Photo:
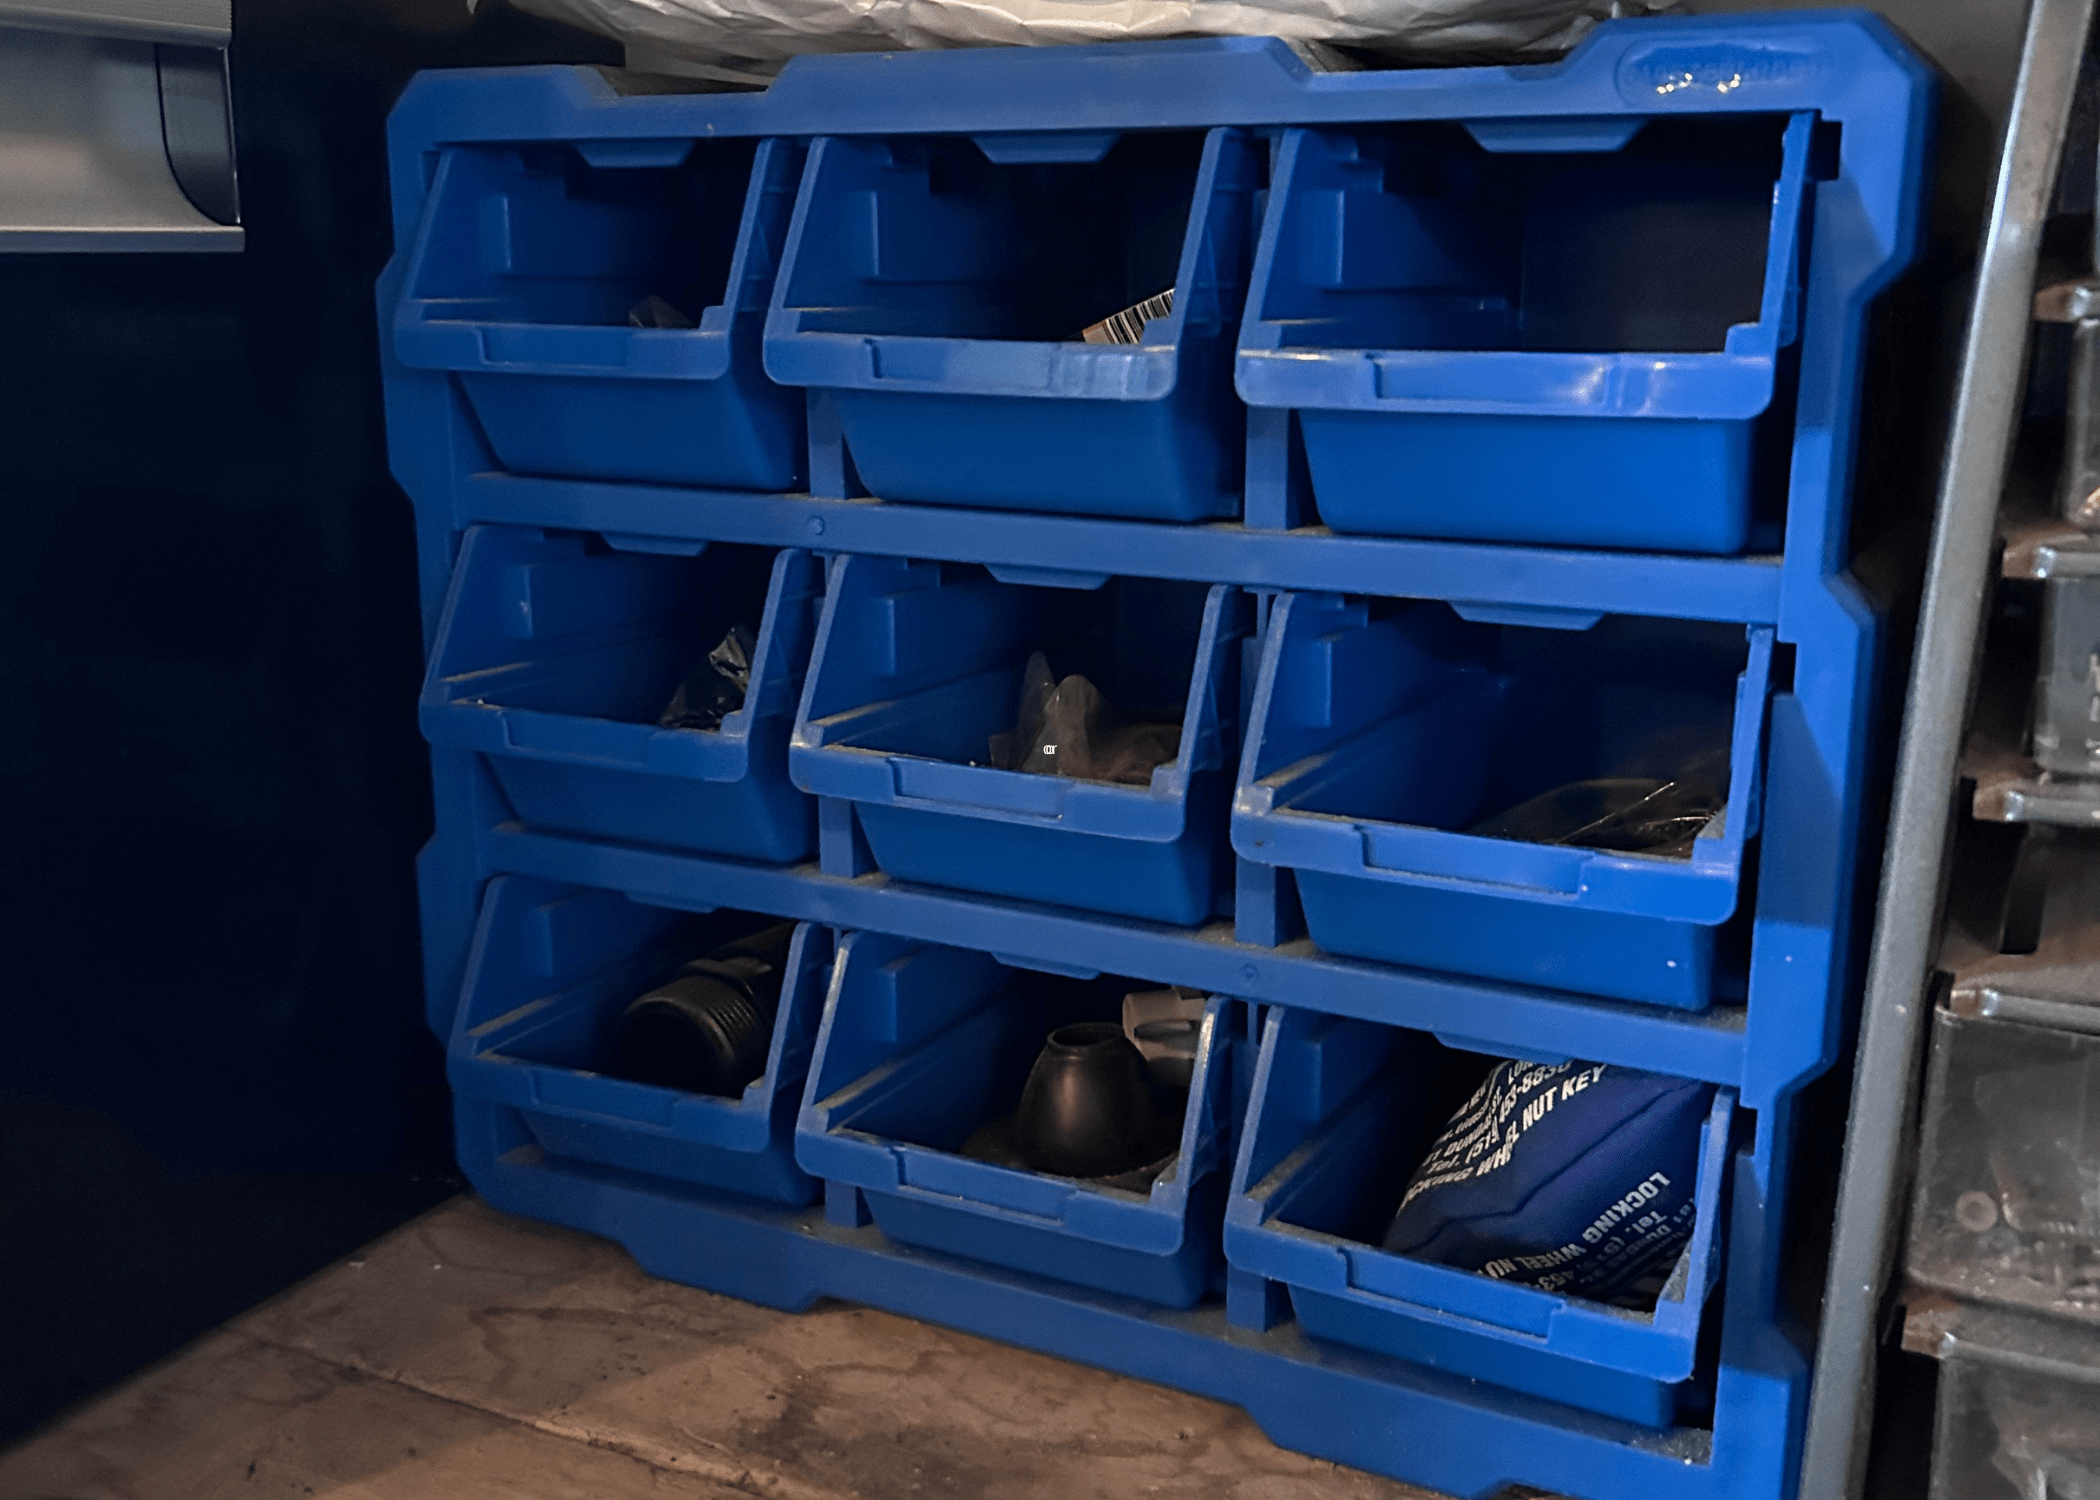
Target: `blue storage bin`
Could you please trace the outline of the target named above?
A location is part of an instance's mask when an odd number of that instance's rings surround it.
[[[1703,1309],[1723,1267],[1721,1225],[1735,1096],[1720,1088],[1701,1134],[1694,1233],[1651,1311],[1615,1307],[1403,1256],[1379,1247],[1410,1175],[1450,1116],[1491,1064],[1449,1049],[1423,1033],[1278,1008],[1267,1013],[1226,1217],[1224,1244],[1231,1266],[1287,1287],[1292,1309],[1308,1333],[1645,1425],[1668,1426],[1677,1405],[1676,1388],[1696,1375]]]
[[[460,1111],[506,1111],[547,1156],[790,1204],[810,1203],[818,1187],[794,1162],[792,1132],[829,975],[832,944],[828,930],[803,923],[794,933],[765,1072],[737,1098],[692,1094],[610,1076],[598,1070],[614,1057],[615,1028],[626,1005],[689,961],[768,923],[766,918],[722,912],[705,918],[641,905],[615,893],[504,875],[488,885],[448,1046],[448,1075]]]
[[[1221,900],[1230,862],[1223,837],[1237,733],[1239,641],[1249,629],[1249,600],[1231,587],[1148,579],[1059,579],[1056,586],[1004,581],[983,567],[851,555],[835,560],[788,763],[796,786],[852,803],[876,864],[896,878],[1187,925],[1203,922]],[[1014,729],[1025,663],[1041,649],[1058,677],[1082,672],[1133,719],[1176,718],[1183,724],[1178,756],[1141,787],[999,769],[986,764],[989,736]]]
[[[831,1191],[848,1186],[861,1194],[878,1228],[895,1240],[1169,1306],[1189,1307],[1205,1293],[1221,1264],[1217,1233],[1231,1153],[1232,1024],[1238,1002],[1215,998],[1207,1002],[1174,1161],[1144,1192],[1062,1177],[962,1155],[963,1147],[1014,1106],[1047,1033],[1073,1021],[1119,1020],[1123,993],[1152,986],[1103,978],[1080,980],[1007,968],[984,953],[870,933],[844,934],[796,1134],[796,1160]]]
[[[521,822],[554,831],[786,863],[809,855],[815,844],[815,806],[788,781],[786,752],[822,587],[821,564],[807,552],[703,544],[697,557],[621,552],[590,534],[483,525],[465,533],[422,694],[421,725],[431,743],[481,752]],[[658,728],[657,721],[680,683],[738,620],[755,626],[756,644],[745,705],[712,731]]]
[[[1462,620],[1443,603],[1281,595],[1270,616],[1232,821],[1233,848],[1245,859],[1292,869],[1311,937],[1332,953],[1683,1008],[1706,1007],[1716,996],[1718,929],[1737,913],[1746,844],[1759,829],[1763,737],[1774,647],[1771,628],[1611,616],[1576,629]],[[1669,777],[1700,768],[1727,800],[1684,856],[1618,852],[1468,833],[1478,822],[1570,782],[1613,776]],[[1534,618],[1525,611],[1474,611],[1475,615]]]
[[[883,499],[1186,521],[1237,513],[1245,418],[1232,390],[1231,363],[1266,152],[1247,132],[1215,131],[824,138],[813,144],[766,330],[765,367],[775,380],[827,392],[861,481]],[[1138,344],[1080,343],[1080,330],[1172,287],[1172,312],[1148,322]]]
[[[761,367],[764,311],[802,160],[802,148],[785,141],[608,139],[448,147],[441,150],[393,326],[394,355],[408,367],[453,372],[498,463],[516,473],[762,490],[798,490],[806,456],[802,396],[769,383]],[[668,301],[693,327],[633,327],[629,313],[650,296]]]
[[[1295,410],[1320,518],[1337,531],[1723,554],[1742,551],[1751,537],[1756,490],[1784,491],[1791,361],[1781,355],[1798,337],[1801,246],[1816,120],[1810,114],[1518,119],[1289,131],[1280,147],[1241,338],[1236,384],[1249,406]],[[1760,423],[1777,442],[1759,476]]]

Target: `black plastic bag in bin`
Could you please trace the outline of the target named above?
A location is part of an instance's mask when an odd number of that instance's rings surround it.
[[[658,721],[659,728],[716,731],[727,716],[742,709],[750,686],[751,667],[755,652],[755,634],[749,625],[740,621],[734,624],[708,655],[680,684]]]

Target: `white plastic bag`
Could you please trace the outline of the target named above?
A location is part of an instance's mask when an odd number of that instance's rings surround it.
[[[628,46],[630,66],[732,80],[764,81],[795,54],[1021,45],[1049,45],[1200,36],[1275,35],[1319,60],[1329,45],[1422,61],[1537,60],[1565,51],[1602,18],[1665,9],[1673,0],[514,0],[522,9],[614,38]]]

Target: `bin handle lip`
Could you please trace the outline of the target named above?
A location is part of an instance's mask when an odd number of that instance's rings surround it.
[[[1162,363],[1177,348],[1174,343],[1096,344],[1066,340],[1030,340],[976,339],[951,335],[858,333],[835,330],[795,333],[797,340],[822,341],[827,344],[896,347],[918,348],[991,346],[999,348],[1049,352],[1074,359],[1097,361],[1104,359],[1130,360],[1140,358]],[[878,377],[885,386],[908,382],[892,377]]]
[[[1068,1207],[1089,1196],[1133,1210],[1158,1211],[1148,1194],[1079,1179],[1065,1179],[1046,1173],[963,1157],[958,1153],[891,1140],[887,1142],[898,1166],[897,1193],[939,1202],[945,1206],[961,1206],[971,1212],[1035,1225],[1064,1223]],[[907,1164],[916,1160],[955,1162],[974,1170],[996,1174],[999,1180],[1052,1183],[1062,1189],[1057,1214],[1041,1214],[979,1199],[959,1199],[954,1195],[911,1180]]]
[[[993,767],[964,765],[929,757],[890,753],[883,757],[890,770],[894,801],[898,804],[937,808],[958,807],[1006,814],[1017,819],[1055,821],[1064,818],[1072,784],[1068,779]],[[943,783],[941,796],[907,790],[907,782],[930,776]],[[972,800],[969,794],[974,791],[985,800]]]
[[[560,377],[660,380],[704,380],[716,378],[727,369],[727,330],[702,326],[689,329],[636,329],[606,324],[541,323],[499,319],[434,317],[412,302],[406,302],[394,325],[395,357],[406,367],[439,371]],[[530,354],[517,358],[489,352],[490,334],[514,341],[536,343],[579,337],[618,347],[619,359],[586,360]],[[708,371],[654,369],[635,363],[634,354],[653,350],[707,358]]]
[[[1546,899],[1576,899],[1586,886],[1585,875],[1596,852],[1579,847],[1531,844],[1522,846],[1522,853],[1511,855],[1529,863],[1528,878],[1492,879],[1484,876],[1455,874],[1450,871],[1380,862],[1380,844],[1395,844],[1403,854],[1459,855],[1479,848],[1472,835],[1416,825],[1357,822],[1352,824],[1360,840],[1365,870],[1463,886],[1522,891]]]
[[[626,1129],[638,1129],[669,1138],[684,1138],[676,1125],[677,1116],[695,1112],[727,1121],[749,1117],[753,1093],[762,1092],[766,1079],[756,1080],[735,1098],[686,1095],[677,1090],[635,1083],[589,1069],[565,1068],[490,1052],[477,1054],[466,1062],[499,1061],[527,1068],[536,1111],[565,1118],[616,1123]],[[633,1116],[548,1099],[540,1088],[541,1076],[551,1072],[598,1079],[650,1090],[652,1094],[672,1096],[671,1123],[638,1119]],[[740,1150],[745,1148],[725,1145],[725,1149]]]
[[[519,737],[519,729],[528,731],[543,724],[604,726],[609,729],[641,730],[643,734],[631,737],[646,741],[665,731],[654,726],[635,724],[593,715],[571,714],[541,710],[510,707],[477,701],[477,705],[495,709],[501,713],[507,742],[511,749],[521,754],[552,753],[562,757],[624,763],[630,758],[623,756],[580,755],[570,751],[549,752]]]
[[[1628,852],[1610,852],[1570,846],[1529,846],[1577,872],[1577,886],[1572,889],[1533,882],[1499,881],[1370,862],[1368,844],[1377,834],[1435,848],[1456,840],[1468,841],[1459,847],[1470,847],[1480,836],[1425,826],[1371,822],[1342,815],[1287,808],[1262,810],[1249,805],[1244,791],[1236,815],[1350,830],[1365,849],[1360,875],[1370,878],[1387,878],[1411,884],[1438,885],[1548,901],[1578,901],[1587,882],[1579,873],[1597,867],[1639,876],[1662,875],[1734,884],[1737,864],[1716,849],[1708,860]],[[1720,845],[1724,840],[1702,837],[1701,843]]]
[[[1337,1247],[1346,1268],[1344,1295],[1448,1328],[1492,1330],[1498,1341],[1532,1344],[1543,1349],[1551,1346],[1556,1326],[1568,1319],[1605,1322],[1660,1339],[1674,1340],[1680,1335],[1657,1319],[1665,1303],[1660,1302],[1646,1314],[1563,1292],[1551,1292],[1522,1283],[1495,1281],[1478,1273],[1395,1254],[1378,1246],[1344,1240]],[[1405,1261],[1409,1278],[1419,1276],[1424,1293],[1434,1294],[1439,1287],[1476,1289],[1483,1281],[1514,1298],[1536,1316],[1542,1315],[1546,1326],[1540,1332],[1485,1313],[1473,1314],[1361,1284],[1357,1276],[1361,1255],[1365,1252],[1390,1260]]]
[[[1234,811],[1234,847],[1242,854],[1270,864],[1370,880],[1596,911],[1630,910],[1635,914],[1654,914],[1644,905],[1632,905],[1625,881],[1635,882],[1644,897],[1666,886],[1679,901],[1697,891],[1698,912],[1678,910],[1665,914],[1667,920],[1711,927],[1727,920],[1738,902],[1741,845],[1719,840],[1704,841],[1719,846],[1703,860],[1570,849],[1578,874],[1570,888],[1557,888],[1370,864],[1365,847],[1373,830],[1390,833],[1397,826],[1425,840],[1469,839],[1476,836],[1408,825],[1366,824],[1342,815],[1310,813],[1292,809],[1255,812],[1242,805]],[[1344,858],[1330,842],[1315,848],[1290,835],[1322,837],[1310,824],[1338,829],[1354,852]],[[1243,835],[1251,823],[1280,831],[1298,825],[1284,838],[1263,840],[1272,847],[1257,855]],[[1615,875],[1616,892],[1596,893],[1593,874]]]
[[[575,726],[599,726],[605,729],[644,731],[651,735],[662,732],[654,728],[595,716],[519,708],[469,694],[436,696],[427,692],[420,706],[427,740],[443,744],[462,744],[469,748],[495,751],[522,758],[618,767],[640,768],[648,765],[647,753],[608,755],[552,748],[519,737],[516,729],[548,721]]]
[[[1076,1181],[1060,1184],[1067,1189],[1058,1199],[1058,1212],[1048,1215],[976,1198],[962,1198],[911,1180],[911,1164],[928,1160],[944,1168],[950,1163],[999,1175],[994,1180],[1058,1181],[1044,1174],[1004,1167],[997,1163],[979,1161],[954,1153],[883,1137],[896,1167],[896,1192],[901,1195],[928,1199],[976,1213],[1040,1225],[1055,1225],[1063,1221],[1063,1208],[1082,1185]]]
[[[1703,376],[1717,375],[1744,390],[1671,401],[1661,408],[1605,401],[1483,396],[1387,394],[1380,389],[1382,372],[1400,366],[1392,351],[1357,349],[1270,350],[1244,346],[1236,356],[1235,376],[1241,401],[1252,408],[1290,408],[1310,413],[1353,412],[1511,418],[1558,417],[1627,422],[1668,421],[1732,422],[1756,419],[1771,407],[1773,357],[1724,352],[1640,358],[1660,361],[1653,368]],[[1441,352],[1437,358],[1538,360],[1575,358],[1597,364],[1591,357],[1501,351]]]
[[[1130,406],[1166,402],[1179,390],[1183,340],[1126,345],[1103,345],[1037,340],[975,340],[948,336],[799,331],[794,309],[775,312],[764,355],[767,375],[780,384],[895,394],[978,395],[1008,399],[1065,401],[1102,400]],[[910,355],[930,360],[946,353],[956,357],[994,347],[1016,361],[1037,360],[1043,367],[1024,380],[960,379],[916,373]],[[1140,372],[1143,379],[1123,382],[1113,393],[1089,390],[1085,373],[1104,365]],[[894,351],[905,360],[904,372],[884,372],[882,351]],[[1222,326],[1187,337],[1224,343],[1233,329]]]
[[[917,796],[898,792],[883,800],[886,806],[1030,826],[1065,826],[1075,833],[1111,836],[1125,843],[1173,843],[1186,829],[1186,806],[1178,788],[1172,797],[1162,797],[1150,789],[1111,783],[1070,780],[1060,788],[1056,807],[1044,811],[948,798]],[[1092,827],[1094,820],[1077,816],[1092,799],[1091,795],[1077,808],[1066,805],[1071,792],[1080,791],[1144,799],[1144,806],[1171,809],[1175,814],[1170,824],[1133,830],[1126,826]],[[985,767],[961,767],[1003,776],[1026,776],[1047,781],[1064,779]]]
[[[1537,351],[1363,350],[1361,368],[1369,387],[1369,404],[1382,410],[1465,413],[1562,415],[1628,419],[1750,419],[1770,407],[1776,366],[1776,354],[1724,348],[1704,351],[1573,353]],[[1479,369],[1497,366],[1546,377],[1529,391],[1515,390],[1508,394],[1451,394],[1435,391],[1386,390],[1387,379],[1447,369]],[[1726,382],[1727,389],[1682,393],[1658,403],[1655,382],[1675,376],[1691,376]]]
[[[896,1196],[933,1203],[952,1210],[1032,1227],[1058,1227],[1064,1222],[1061,1215],[1037,1214],[1008,1206],[936,1191],[903,1179],[902,1175],[895,1186],[876,1190],[890,1193]]]
[[[892,1196],[935,1205],[953,1211],[1029,1229],[1048,1229],[1071,1237],[1085,1244],[1132,1250],[1149,1255],[1177,1254],[1187,1239],[1187,1223],[1183,1215],[1163,1215],[1145,1200],[1122,1190],[1074,1181],[1074,1191],[1062,1200],[1062,1207],[1076,1206],[1090,1194],[1125,1209],[1147,1210],[1149,1222],[1164,1224],[1172,1233],[1171,1243],[1150,1243],[1139,1246],[1069,1228],[1065,1215],[1049,1216],[975,1199],[961,1198],[902,1180],[900,1162],[900,1180],[895,1186],[872,1189]],[[986,1163],[972,1163],[991,1167],[995,1171],[1015,1171]]]
[[[1706,861],[1628,852],[1611,852],[1567,847],[1565,864],[1571,885],[1550,885],[1512,880],[1506,881],[1371,864],[1368,848],[1373,832],[1388,832],[1396,825],[1352,824],[1366,848],[1360,876],[1409,884],[1479,892],[1546,903],[1591,906],[1606,910],[1590,894],[1593,871],[1608,871],[1641,879],[1668,879],[1674,888],[1685,882],[1728,887],[1732,899],[1739,873],[1739,859],[1720,854]],[[1412,827],[1406,831],[1426,842],[1479,837],[1445,830]],[[1289,811],[1271,816],[1302,817],[1307,815]],[[1724,921],[1727,913],[1711,918],[1712,922]],[[1532,846],[1536,850],[1556,846]]]
[[[624,769],[713,780],[693,765],[663,765],[656,751],[660,744],[673,752],[673,759],[703,758],[717,763],[722,755],[748,754],[748,726],[740,734],[727,727],[706,731],[671,729],[599,717],[514,708],[471,700],[457,700],[429,706],[431,711],[449,716],[494,710],[501,729],[504,753],[522,759]],[[623,732],[621,738],[633,741],[637,754],[602,754],[521,740],[517,731],[545,722],[562,726],[594,726]],[[708,737],[700,742],[672,737],[694,733]]]
[[[1068,777],[995,766],[965,764],[902,752],[872,750],[864,747],[827,744],[806,747],[812,749],[847,751],[881,756],[893,767],[893,775],[906,766],[940,765],[969,784],[990,777],[1009,778],[1026,777],[1029,783],[1046,783],[1057,788],[1060,802],[1081,789],[1132,795],[1156,801],[1153,787],[1088,778]],[[1179,758],[1155,767],[1154,774],[1182,771]],[[900,801],[911,796],[900,791]],[[1006,804],[988,804],[999,808]]]

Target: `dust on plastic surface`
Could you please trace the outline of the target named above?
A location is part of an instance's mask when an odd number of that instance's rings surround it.
[[[2005,1021],[1962,1017],[1942,1010],[1936,1014],[1909,1258],[1910,1277],[1921,1284],[2002,1305],[2028,1308],[2100,1324],[2100,1038]]]
[[[1931,1500],[2100,1500],[2100,1371],[2073,1368],[2078,1351],[2054,1335],[2028,1333],[2007,1341],[2023,1347],[1999,1349],[1975,1342],[1942,1363],[1932,1469]]]

